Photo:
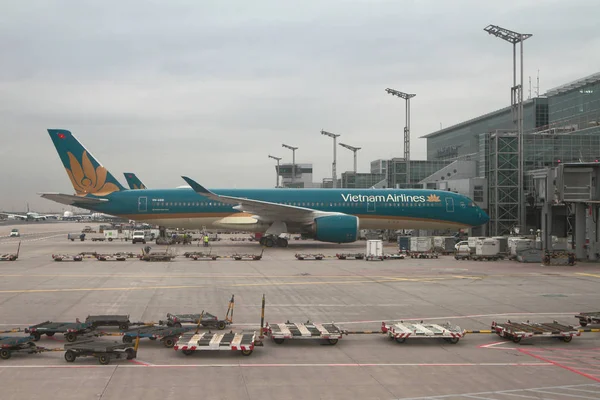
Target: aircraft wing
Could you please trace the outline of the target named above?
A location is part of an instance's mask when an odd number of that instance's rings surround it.
[[[110,201],[108,199],[96,198],[91,198],[73,195],[64,194],[58,193],[38,193],[42,197],[66,205],[75,205],[82,204],[80,205],[91,204],[98,204]]]
[[[325,212],[308,208],[257,200],[215,194],[188,177],[182,177],[197,193],[212,200],[234,205],[233,209],[248,213],[255,214],[261,219],[269,221],[276,221],[278,220],[291,222],[310,223],[317,217],[332,215],[342,215],[342,213],[332,212]]]

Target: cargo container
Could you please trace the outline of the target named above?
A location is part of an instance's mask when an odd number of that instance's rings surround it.
[[[435,252],[433,245],[433,238],[425,236],[423,237],[411,237],[410,242],[410,254],[411,258],[438,258],[438,253]]]
[[[475,255],[471,256],[475,260],[496,260],[504,258],[499,252],[500,246],[500,242],[496,239],[491,238],[487,238],[482,240],[477,241]]]
[[[469,237],[468,240],[468,244],[471,250],[471,253],[475,254],[476,250],[477,241],[486,239],[486,237]]]
[[[533,249],[535,248],[534,244],[535,244],[533,240],[531,239],[519,238],[521,239],[513,240],[511,242],[510,249],[510,253],[509,253],[511,258],[516,258],[519,254],[521,252],[527,250]]]
[[[364,260],[379,260],[384,261],[383,248],[383,244],[382,240],[367,240],[366,256]]]
[[[434,248],[435,251],[440,253],[445,254],[453,253],[455,249],[456,241],[455,237],[446,237],[448,236],[442,237],[438,236],[433,238]]]
[[[397,240],[398,244],[398,247],[400,251],[410,251],[411,237],[409,236],[398,236]]]
[[[508,237],[502,236],[496,236],[491,238],[499,241],[499,253],[504,255],[508,255],[509,251],[508,244]]]

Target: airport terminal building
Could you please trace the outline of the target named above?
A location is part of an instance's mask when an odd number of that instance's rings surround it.
[[[486,209],[491,219],[483,234],[492,235],[508,234],[518,223],[518,141],[515,122],[510,106],[426,135],[428,161],[448,164],[420,182],[427,187],[454,191],[471,196],[482,208]],[[567,162],[600,162],[600,72],[550,90],[542,96],[525,101],[523,106],[524,196],[526,200],[527,230],[540,228],[540,211],[536,204],[536,195],[531,176],[533,171]]]

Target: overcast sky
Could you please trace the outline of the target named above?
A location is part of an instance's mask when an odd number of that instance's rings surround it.
[[[10,1],[0,2],[0,183],[0,210],[25,209],[25,202],[40,211],[61,210],[62,206],[37,197],[36,191],[74,192],[45,129],[49,128],[70,129],[110,172],[125,184],[122,171],[135,171],[148,187],[174,187],[184,184],[180,176],[186,173],[208,187],[274,187],[274,160],[267,158],[270,153],[291,163],[291,151],[281,147],[282,142],[298,147],[296,162],[313,162],[315,182],[331,176],[332,140],[319,134],[321,129],[341,134],[340,142],[364,148],[358,152],[359,172],[369,172],[369,161],[403,155],[404,100],[385,94],[385,87],[418,94],[411,102],[412,159],[426,159],[425,140],[418,137],[509,104],[512,79],[512,46],[482,31],[489,23],[535,35],[525,42],[525,83],[540,70],[540,92],[600,70],[597,0],[439,1],[416,0],[226,1]],[[338,147],[338,173],[352,169],[352,152]]]

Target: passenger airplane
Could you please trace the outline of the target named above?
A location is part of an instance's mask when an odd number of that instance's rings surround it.
[[[0,215],[3,215],[7,217],[7,219],[14,220],[39,221],[46,220],[50,218],[56,218],[56,215],[42,215],[38,213],[29,211],[29,206],[27,203],[27,210],[26,214],[12,214],[0,212]]]
[[[136,175],[136,174],[128,172],[125,172],[124,175],[129,186],[129,188],[134,190],[141,189],[147,189],[147,188]]]
[[[50,136],[75,190],[75,195],[56,193],[41,193],[42,197],[61,203],[164,227],[195,229],[203,227],[210,229],[226,229],[266,233],[260,243],[269,247],[275,246],[287,247],[287,240],[280,236],[285,233],[302,233],[320,241],[338,243],[355,242],[359,236],[359,229],[457,229],[478,226],[486,223],[490,219],[473,201],[462,195],[445,191],[412,189],[408,190],[398,189],[222,189],[208,190],[190,178],[182,177],[191,188],[129,190],[123,187],[81,144],[68,130],[48,129]]]

